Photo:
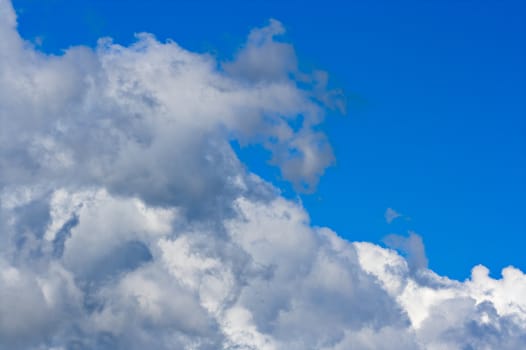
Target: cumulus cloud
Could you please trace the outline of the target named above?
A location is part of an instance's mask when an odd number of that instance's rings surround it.
[[[409,236],[407,237],[402,236],[394,234],[389,235],[383,239],[386,245],[394,249],[398,250],[405,256],[409,266],[413,270],[419,270],[427,267],[428,263],[428,260],[426,256],[425,249],[422,237],[417,234],[413,232],[409,232]]]
[[[327,90],[325,73],[299,71],[293,46],[275,39],[285,31],[283,25],[273,19],[266,27],[253,29],[232,62],[219,62],[211,55],[189,52],[171,41],[162,44],[149,34],[139,34],[136,43],[126,47],[101,38],[97,48],[73,47],[58,56],[44,54],[19,36],[11,2],[0,1],[0,348],[23,349],[378,349],[522,348],[526,343],[526,275],[512,267],[504,268],[501,279],[492,279],[483,266],[474,267],[471,278],[461,283],[438,275],[428,269],[422,241],[417,235],[390,238],[391,244],[405,255],[370,243],[346,241],[328,228],[313,227],[302,205],[281,197],[277,189],[246,169],[230,146],[231,140],[258,144],[272,152],[271,161],[298,190],[312,191],[325,168],[333,162],[332,150],[319,127],[326,109],[338,104],[337,93]]]

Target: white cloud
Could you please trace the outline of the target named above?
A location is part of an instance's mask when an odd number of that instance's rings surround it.
[[[234,137],[245,143],[259,143],[272,152],[272,160],[298,188],[311,190],[334,157],[324,136],[315,126],[323,120],[324,107],[331,104],[322,73],[299,73],[293,46],[273,39],[285,30],[277,20],[251,32],[247,42],[231,62],[218,62],[210,55],[191,53],[172,42],[160,43],[148,34],[140,34],[136,43],[127,48],[103,39],[96,50],[84,47],[70,48],[61,57],[42,54],[18,36],[15,15],[9,2],[0,0],[0,277],[0,348],[19,349],[350,349],[383,349],[520,348],[526,345],[526,277],[519,269],[505,268],[502,279],[492,279],[483,266],[474,267],[471,279],[463,282],[450,280],[429,270],[420,236],[390,237],[391,244],[407,255],[369,243],[348,242],[327,228],[313,227],[302,205],[280,197],[278,190],[245,169],[228,143]],[[288,124],[302,115],[304,123],[299,130]]]

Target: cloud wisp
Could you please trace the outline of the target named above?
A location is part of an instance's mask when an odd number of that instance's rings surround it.
[[[428,349],[482,348],[519,349],[526,344],[526,275],[512,267],[504,268],[501,279],[492,279],[484,266],[474,267],[471,278],[461,283],[438,275],[427,268],[422,241],[415,235],[408,238],[392,237],[391,244],[408,252],[407,260],[393,250],[369,243],[345,241],[328,228],[313,227],[305,210],[297,203],[283,198],[274,187],[246,169],[229,145],[233,138],[243,143],[257,143],[271,152],[271,161],[298,190],[312,191],[325,168],[335,161],[329,143],[317,126],[322,122],[326,108],[340,105],[334,93],[325,89],[324,74],[299,72],[293,46],[274,39],[285,30],[277,20],[253,31],[232,62],[219,62],[210,55],[191,52],[170,41],[163,44],[147,33],[138,35],[136,43],[126,47],[103,38],[96,49],[74,46],[59,56],[45,55],[19,36],[11,2],[0,0],[0,348],[17,349]]]
[[[395,210],[391,208],[387,208],[386,212],[384,213],[384,217],[387,223],[390,224],[396,219],[402,217],[403,215],[399,213]]]

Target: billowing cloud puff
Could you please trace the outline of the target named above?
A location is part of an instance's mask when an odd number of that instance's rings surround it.
[[[519,349],[526,345],[526,275],[512,267],[504,268],[501,279],[492,279],[483,266],[474,267],[471,278],[463,282],[443,278],[428,269],[420,236],[389,237],[391,244],[407,252],[407,260],[395,251],[369,243],[348,242],[327,228],[313,227],[301,204],[282,198],[277,189],[246,169],[230,146],[230,142],[257,143],[271,152],[271,160],[299,190],[312,190],[326,167],[333,162],[332,150],[319,128],[325,109],[340,104],[326,87],[326,74],[299,72],[293,46],[274,39],[285,30],[278,21],[252,31],[246,43],[230,62],[219,62],[211,55],[188,52],[173,42],[161,43],[149,34],[139,34],[136,43],[126,48],[103,38],[96,49],[74,46],[58,56],[43,54],[21,39],[16,29],[16,17],[9,1],[0,0],[0,349],[505,349]]]

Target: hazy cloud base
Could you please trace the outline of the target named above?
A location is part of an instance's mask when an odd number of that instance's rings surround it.
[[[344,241],[328,228],[311,227],[308,215],[300,204],[282,198],[277,189],[246,170],[230,147],[230,140],[260,144],[272,153],[272,161],[299,190],[312,191],[325,168],[335,159],[324,135],[315,128],[322,121],[325,109],[341,106],[336,94],[326,89],[325,73],[299,73],[293,46],[273,39],[285,29],[274,20],[267,27],[254,29],[232,62],[218,62],[210,55],[188,52],[172,42],[160,43],[152,35],[140,34],[136,43],[127,48],[102,39],[96,50],[75,46],[59,56],[45,55],[20,38],[16,28],[16,16],[9,1],[0,0],[0,349],[505,349],[518,349],[526,346],[526,276],[514,267],[504,268],[501,279],[492,279],[484,266],[474,267],[471,278],[463,282],[451,280],[429,271],[420,236],[412,234],[407,238],[391,236],[388,243],[407,252],[407,260],[395,251],[369,243]]]

